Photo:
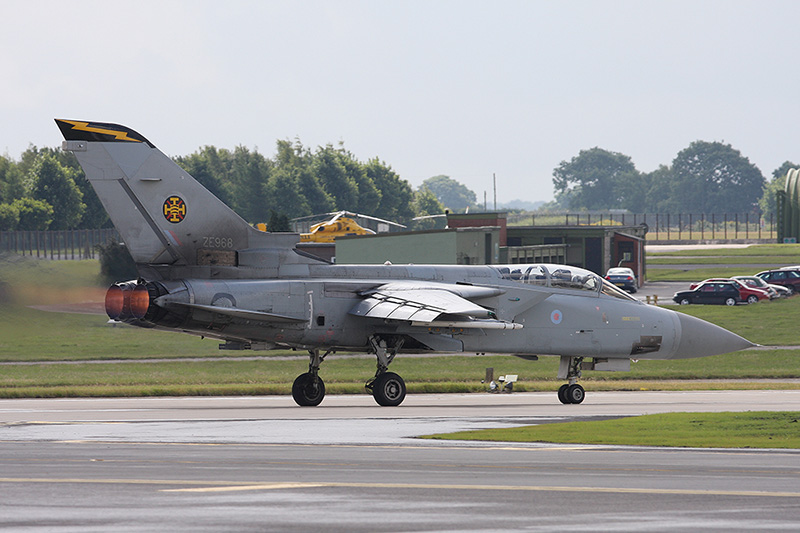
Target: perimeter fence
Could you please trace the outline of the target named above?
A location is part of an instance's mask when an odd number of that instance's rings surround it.
[[[508,226],[630,226],[645,225],[649,228],[646,236],[647,242],[664,241],[700,242],[707,241],[734,241],[739,240],[776,242],[778,234],[778,222],[774,215],[763,217],[753,213],[689,214],[613,213],[592,212],[588,213],[538,213],[508,214]]]
[[[105,245],[111,242],[120,242],[119,233],[114,229],[103,229],[66,230],[58,231],[0,231],[0,252],[5,252],[56,260],[77,260],[94,258],[98,257],[97,245]]]

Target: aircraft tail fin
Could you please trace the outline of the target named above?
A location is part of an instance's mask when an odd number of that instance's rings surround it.
[[[299,239],[298,234],[270,234],[256,230],[140,134],[129,128],[115,124],[55,119],[64,137],[63,149],[74,153],[140,270],[155,271],[163,278],[191,275],[201,277],[230,277],[223,272],[229,267],[250,266],[276,269],[290,255],[296,263],[299,256],[291,252]],[[241,265],[240,257],[258,258],[262,265]],[[263,254],[239,254],[245,250],[273,251]],[[231,277],[243,277],[240,273]],[[260,275],[270,275],[262,271]]]

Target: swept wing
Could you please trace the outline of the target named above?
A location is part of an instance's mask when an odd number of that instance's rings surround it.
[[[395,321],[403,321],[415,326],[494,329],[521,329],[523,325],[499,319],[493,310],[468,300],[498,296],[504,293],[504,289],[466,285],[405,283],[398,282],[384,285],[361,294],[366,297],[350,310],[351,315]]]

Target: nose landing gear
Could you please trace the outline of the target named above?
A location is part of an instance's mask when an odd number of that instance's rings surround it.
[[[570,382],[562,385],[558,391],[558,399],[564,404],[579,404],[585,399],[585,392],[583,387],[576,382],[581,376],[580,367],[584,357],[579,357],[561,356],[558,377],[560,379],[566,379]]]
[[[325,386],[323,381],[319,376],[319,368],[322,362],[331,351],[327,352],[321,356],[318,349],[309,350],[309,371],[298,376],[295,380],[292,387],[292,395],[295,402],[300,406],[316,406],[321,403],[325,395]]]

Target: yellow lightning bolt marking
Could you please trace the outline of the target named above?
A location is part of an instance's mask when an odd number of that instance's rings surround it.
[[[63,121],[73,126],[72,130],[77,130],[109,135],[114,136],[117,140],[135,142],[141,142],[140,140],[129,138],[127,131],[120,131],[89,126],[89,122],[81,122],[77,121],[63,120]]]

